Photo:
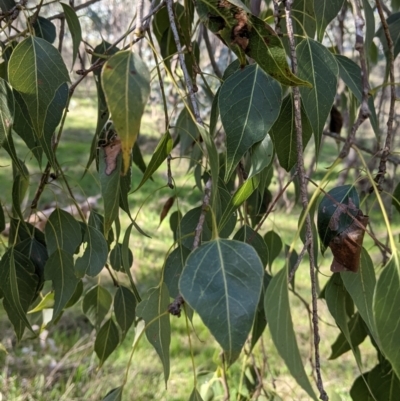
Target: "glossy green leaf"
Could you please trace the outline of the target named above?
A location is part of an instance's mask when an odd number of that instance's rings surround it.
[[[136,300],[134,295],[131,290],[124,286],[120,286],[117,291],[115,295],[114,302],[114,313],[118,324],[121,329],[122,333],[122,339],[123,339],[135,320]]]
[[[99,358],[99,368],[103,365],[106,360],[117,347],[119,343],[119,334],[118,329],[113,320],[109,318],[100,329],[97,334],[94,346],[94,350]]]
[[[22,221],[24,221],[24,217],[21,210],[21,206],[23,202],[29,188],[30,177],[28,171],[24,162],[19,161],[20,167],[23,171],[22,175],[18,170],[13,162],[13,174],[12,197],[12,212],[14,217],[18,217]]]
[[[65,308],[69,308],[76,304],[81,298],[81,297],[83,293],[83,284],[82,280],[79,280],[77,285],[73,294],[65,306]]]
[[[356,347],[362,343],[368,334],[366,328],[365,324],[359,313],[355,313],[348,322],[348,330],[350,337],[352,346]],[[340,333],[335,342],[331,347],[331,354],[328,359],[335,359],[351,349],[351,347],[344,334]]]
[[[362,102],[362,81],[361,70],[360,66],[356,64],[353,60],[341,55],[335,55],[336,59],[338,63],[339,69],[339,73],[340,77],[346,85],[351,91],[360,103]],[[379,135],[379,125],[374,104],[374,100],[372,96],[371,96],[368,101],[369,108],[370,112],[370,121],[373,129],[376,135]]]
[[[108,290],[98,284],[89,290],[85,295],[82,302],[82,310],[89,320],[93,326],[97,329],[100,327],[104,319],[108,313],[111,307],[112,301],[112,297]]]
[[[318,41],[322,42],[326,29],[328,25],[337,15],[342,7],[344,0],[314,0],[314,9],[317,27],[317,35]]]
[[[371,334],[377,343],[379,343],[376,332],[375,324],[373,316],[373,296],[376,284],[376,281],[374,267],[372,260],[367,251],[363,248],[362,250],[359,270],[357,274],[351,274],[351,272],[344,272],[340,273],[346,289],[351,296],[361,316],[368,327]]]
[[[151,345],[154,347],[162,362],[163,366],[165,383],[167,383],[170,372],[170,357],[169,350],[171,339],[171,331],[169,315],[164,313],[167,311],[170,300],[167,287],[165,283],[163,283],[158,287],[150,290],[147,297],[139,304],[136,311],[138,316],[142,317],[147,325],[146,330],[146,336]]]
[[[0,79],[0,147],[1,147],[5,139],[10,135],[14,120],[15,104],[14,98],[11,87],[9,85],[4,79]]]
[[[319,205],[318,210],[318,232],[321,240],[324,246],[327,247],[332,239],[341,232],[345,230],[353,222],[353,218],[346,213],[347,210],[351,215],[356,216],[360,205],[358,194],[354,186],[350,185],[343,185],[335,188],[331,190],[324,196]],[[346,210],[338,208],[339,205],[343,205],[342,208],[346,207]]]
[[[13,88],[19,92],[24,100],[27,107],[33,128],[38,138],[42,137],[44,133],[46,120],[49,107],[61,85],[69,81],[69,75],[61,56],[59,52],[49,43],[42,38],[28,37],[17,45],[12,54],[8,66],[8,71],[9,81]]]
[[[50,309],[54,308],[54,292],[49,292],[42,298],[38,305],[36,305],[34,309],[29,310],[28,314],[30,314],[42,311],[44,309]]]
[[[21,336],[25,327],[32,331],[31,325],[27,319],[26,314],[35,295],[38,282],[38,278],[35,274],[35,270],[31,261],[24,255],[10,247],[5,253],[0,260],[0,289],[4,297],[3,304],[9,317],[13,324],[15,322],[21,326],[21,329],[15,332]],[[15,315],[15,319],[11,319],[11,315]]]
[[[306,374],[300,354],[293,326],[290,309],[287,278],[287,268],[283,268],[273,277],[266,290],[264,307],[266,316],[272,339],[280,355],[284,360],[288,369],[297,382],[307,393],[311,399],[317,401],[317,398]]]
[[[263,270],[262,264],[254,248],[247,244],[237,241],[221,239],[216,239],[201,246],[191,253],[187,260],[179,282],[179,289],[186,302],[199,314],[205,324],[219,343],[224,351],[229,366],[238,358],[252,326],[262,286]]]
[[[281,109],[278,118],[271,129],[269,133],[274,145],[280,164],[286,171],[290,171],[297,161],[297,145],[292,94],[283,99]],[[305,112],[304,106],[302,103],[301,112],[303,143],[303,151],[312,135],[312,128]]]
[[[256,251],[264,267],[267,265],[269,257],[268,247],[261,235],[257,232],[255,232],[252,228],[247,225],[243,225],[236,233],[233,239],[247,243],[253,247]]]
[[[318,155],[324,127],[331,110],[336,94],[338,74],[339,74],[338,66],[334,56],[326,47],[311,39],[305,39],[296,47],[298,66],[298,75],[305,80],[312,82],[313,87],[311,89],[303,87],[300,88],[302,103],[314,134],[316,150]]]
[[[53,320],[57,318],[73,295],[79,280],[75,275],[74,266],[74,262],[72,254],[68,253],[62,249],[56,249],[49,257],[45,266],[45,280],[52,280],[53,287],[55,294],[55,301],[53,315]]]
[[[400,314],[400,282],[399,271],[400,267],[398,259],[398,254],[394,254],[386,265],[379,278],[376,285],[373,302],[374,314],[376,330],[379,341],[379,346],[385,356],[390,362],[396,375],[400,378],[400,327],[398,323]]]
[[[312,39],[314,38],[316,30],[316,23],[314,9],[314,0],[294,0],[292,4],[292,8],[293,28],[295,33],[302,36],[307,36]],[[301,41],[301,36],[300,38],[296,38]]]
[[[136,142],[132,150],[132,160],[134,164],[138,167],[143,174],[144,174],[147,168],[146,164],[143,157],[141,150],[137,142]]]
[[[258,65],[254,64],[237,71],[226,80],[222,85],[219,94],[219,107],[222,123],[226,134],[227,150],[227,163],[225,173],[225,180],[228,180],[240,160],[247,151],[255,144],[263,140],[279,114],[281,102],[282,93],[280,85],[273,79],[268,76]]]
[[[77,220],[70,214],[62,209],[56,208],[47,221],[45,228],[46,242],[49,256],[57,250],[61,249],[73,255],[82,241],[81,229]]]
[[[54,43],[54,42],[56,38],[56,28],[54,24],[49,20],[46,18],[39,16],[38,16],[32,26],[33,26],[35,32],[35,36],[43,39],[50,43]]]
[[[283,243],[279,235],[277,234],[273,231],[270,231],[265,234],[264,239],[268,248],[268,264],[270,269],[271,269],[273,261],[278,257],[283,247]]]
[[[258,176],[252,178],[245,181],[235,192],[227,206],[226,206],[222,216],[219,222],[218,227],[220,231],[227,223],[231,216],[250,196],[257,188],[260,180]]]
[[[133,192],[137,191],[158,169],[170,153],[172,149],[173,141],[168,130],[162,137],[155,150],[145,172],[141,181],[138,186]]]
[[[112,268],[116,271],[123,271],[122,256],[122,244],[118,243],[117,243],[111,251],[110,254],[110,263]],[[131,266],[133,262],[133,256],[132,252],[129,248],[128,251],[128,265]]]
[[[71,69],[73,68],[79,48],[80,43],[82,39],[82,32],[79,20],[74,9],[69,5],[64,3],[60,3],[63,8],[64,13],[67,24],[71,34],[72,40],[72,65]]]
[[[183,246],[179,246],[173,251],[169,255],[165,262],[163,278],[166,285],[167,285],[169,293],[172,298],[176,298],[179,294],[179,290],[178,285],[181,274],[187,258],[191,252],[189,249]]]
[[[121,142],[123,165],[123,174],[127,172],[130,165],[132,147],[136,141],[139,132],[141,119],[150,93],[150,74],[146,64],[142,61],[138,55],[128,50],[126,51],[121,51],[112,56],[104,65],[102,71],[102,85],[111,116],[117,132],[120,138]]]
[[[192,391],[191,395],[190,396],[189,401],[203,401],[203,400],[200,394],[196,388],[195,387]]]
[[[99,230],[89,224],[85,229],[84,242],[86,247],[82,256],[76,260],[75,270],[78,276],[82,277],[86,274],[89,276],[94,277],[98,275],[105,265],[108,253],[108,246],[103,234]]]
[[[389,28],[389,32],[393,42],[394,48],[394,55],[395,59],[400,52],[400,11],[392,14],[388,17],[386,21]],[[381,41],[384,51],[387,55],[388,50],[388,46],[385,34],[384,33],[382,27],[377,30],[376,35]]]
[[[251,165],[248,177],[248,179],[253,177],[260,172],[270,165],[273,159],[274,154],[274,150],[273,143],[270,136],[268,135],[261,141],[257,143],[252,147],[251,154]]]
[[[122,401],[123,387],[123,386],[112,389],[102,400],[103,401]]]

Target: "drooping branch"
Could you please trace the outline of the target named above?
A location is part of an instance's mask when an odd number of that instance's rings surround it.
[[[307,213],[305,224],[306,224],[305,243],[307,246],[307,252],[309,256],[310,266],[311,291],[312,295],[312,315],[313,329],[314,349],[315,367],[317,378],[317,386],[320,393],[320,399],[324,401],[328,401],[329,398],[324,388],[321,374],[319,344],[320,340],[319,331],[317,296],[317,289],[315,272],[314,247],[314,240],[310,215]],[[308,209],[308,205],[307,184],[305,176],[305,171],[303,155],[302,121],[301,118],[301,101],[300,92],[298,87],[293,87],[293,97],[295,116],[296,142],[297,154],[297,171],[299,179],[300,190],[300,194],[304,212]],[[286,24],[290,47],[290,51],[292,66],[292,73],[297,74],[297,62],[296,49],[291,14],[292,0],[286,0],[285,5]]]
[[[368,102],[369,93],[368,70],[365,53],[364,40],[364,30],[365,22],[360,8],[359,0],[352,0],[353,12],[355,20],[356,36],[355,48],[359,53],[361,71],[362,87],[362,98],[360,108],[357,119],[353,125],[339,156],[342,159],[348,156],[352,144],[355,140],[356,132],[364,121],[369,118],[370,112]]]
[[[390,83],[390,101],[389,114],[387,124],[387,131],[385,143],[382,153],[381,160],[379,165],[378,172],[375,178],[378,190],[382,190],[381,186],[386,172],[386,165],[390,154],[393,138],[393,127],[395,111],[396,92],[395,89],[394,62],[394,44],[390,34],[389,27],[387,22],[383,13],[382,4],[380,0],[375,0],[377,8],[381,21],[384,34],[387,42],[388,50],[389,75]]]

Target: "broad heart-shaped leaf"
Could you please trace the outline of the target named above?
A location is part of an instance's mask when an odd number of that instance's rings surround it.
[[[307,38],[300,43],[296,49],[298,65],[298,76],[311,82],[313,86],[311,89],[303,87],[300,88],[302,103],[312,128],[314,135],[317,156],[318,154],[325,123],[329,115],[335,98],[337,85],[337,79],[339,72],[336,60],[329,50],[326,47],[315,41]]]
[[[109,311],[111,307],[112,301],[112,297],[108,290],[101,286],[100,285],[96,285],[89,290],[85,295],[82,302],[82,310],[89,320],[94,327],[98,329]]]
[[[75,276],[73,256],[62,249],[58,249],[53,253],[51,254],[45,265],[45,279],[52,281],[55,294],[55,301],[53,315],[53,321],[57,318],[68,302],[74,293],[79,279]]]
[[[339,69],[339,73],[340,77],[346,85],[351,91],[361,104],[362,98],[362,81],[361,70],[360,66],[356,64],[353,60],[341,55],[335,55],[336,59],[338,63]],[[374,131],[377,136],[379,135],[379,126],[378,119],[376,113],[373,96],[371,96],[368,101],[369,108],[370,112],[370,119],[371,125]]]
[[[116,243],[114,247],[111,251],[109,256],[110,260],[111,267],[116,271],[123,271],[122,256],[122,244],[120,243]],[[133,261],[133,256],[132,252],[129,248],[127,249],[128,255],[128,263],[129,267],[132,265]]]
[[[56,93],[62,84],[69,81],[69,75],[62,58],[59,52],[49,43],[43,39],[30,36],[18,44],[11,56],[8,67],[9,82],[14,89],[19,92],[24,100],[27,107],[33,128],[38,138],[43,136],[45,124],[49,107]]]
[[[273,159],[274,154],[274,150],[273,143],[270,136],[267,134],[265,138],[261,141],[255,144],[251,151],[251,167],[249,172],[248,179],[253,177],[269,166]]]
[[[205,324],[221,346],[225,353],[227,364],[231,365],[239,356],[253,323],[261,290],[264,271],[259,257],[253,247],[245,243],[232,240],[216,239],[201,246],[191,253],[187,260],[179,282],[179,289],[186,302],[199,314]]]
[[[341,277],[348,293],[350,294],[361,316],[368,327],[369,330],[376,343],[379,344],[379,340],[377,336],[373,314],[373,295],[375,290],[376,282],[375,273],[373,263],[367,251],[363,248],[361,253],[360,266],[358,274],[352,274],[352,272],[341,272]]]
[[[0,289],[4,297],[4,306],[8,315],[14,326],[19,339],[21,338],[25,327],[29,328],[32,332],[31,326],[26,316],[29,307],[36,293],[38,282],[38,278],[35,273],[35,269],[33,264],[26,256],[10,247],[5,253],[0,261]]]
[[[172,138],[168,130],[162,137],[155,150],[140,183],[138,186],[133,192],[137,191],[152,175],[157,170],[167,157],[172,150],[173,142]]]
[[[399,324],[400,308],[400,281],[399,272],[400,266],[397,252],[391,258],[381,274],[378,280],[375,290],[373,304],[374,310],[375,326],[379,341],[379,346],[383,354],[390,362],[396,375],[400,378],[400,328]]]
[[[282,91],[280,86],[275,80],[270,78],[258,65],[254,64],[237,71],[222,84],[219,94],[219,107],[222,123],[226,133],[227,149],[225,176],[225,180],[227,181],[240,160],[247,151],[256,143],[262,141],[278,116],[281,103]]]
[[[100,147],[99,152],[99,176],[101,188],[101,192],[104,204],[104,232],[107,234],[113,223],[118,216],[120,199],[120,174],[122,161],[120,153],[116,155],[116,166],[110,173],[108,169],[108,164],[106,160],[106,151],[105,147]]]
[[[79,48],[80,43],[82,38],[82,33],[80,23],[74,9],[67,4],[63,3],[60,3],[63,9],[65,16],[71,35],[73,44],[72,53],[72,65],[71,69],[73,68]]]
[[[321,42],[324,36],[327,25],[336,17],[342,7],[344,0],[314,0],[314,9],[317,26],[317,39]]]
[[[117,347],[119,343],[119,332],[117,327],[113,320],[109,318],[100,329],[97,335],[95,340],[94,349],[99,359],[99,368],[103,365],[105,361]]]
[[[359,313],[355,313],[348,322],[348,329],[351,340],[352,347],[356,347],[363,342],[367,335],[366,325],[365,324]],[[335,359],[351,349],[351,347],[344,334],[340,333],[335,342],[331,347],[332,349],[331,354],[328,359]]]
[[[122,401],[123,387],[123,386],[112,389],[102,400],[103,401]]]
[[[314,38],[316,30],[316,23],[314,9],[314,0],[294,0],[292,6],[293,28],[295,33],[302,36],[307,36],[312,39]]]
[[[41,38],[42,38],[50,43],[54,42],[56,38],[56,28],[54,24],[49,20],[43,17],[39,16],[38,16],[33,24],[33,27],[35,32],[35,36]]]
[[[181,274],[187,258],[191,251],[187,248],[183,246],[178,246],[174,251],[170,253],[165,263],[164,270],[164,276],[163,274],[164,281],[168,288],[170,296],[175,299],[179,294],[179,290],[178,286],[179,280]]]
[[[264,241],[265,241],[268,248],[268,264],[271,272],[272,262],[278,257],[283,247],[283,243],[279,235],[277,234],[273,231],[268,231],[264,236]]]
[[[98,275],[105,265],[108,253],[108,246],[103,234],[96,228],[89,224],[86,228],[84,239],[86,246],[84,253],[81,257],[76,260],[75,269],[78,277],[82,277],[86,274],[89,276],[94,277]]]
[[[354,220],[345,211],[340,209],[340,207],[346,208],[347,212],[356,217],[360,204],[358,194],[354,186],[350,185],[343,185],[335,188],[331,190],[324,196],[319,205],[318,210],[318,221],[317,223],[319,236],[324,246],[327,247],[333,238],[347,228]]]
[[[270,331],[273,341],[279,353],[284,360],[290,372],[299,384],[313,400],[317,401],[317,398],[312,388],[302,362],[293,326],[290,309],[287,279],[287,267],[282,269],[273,277],[266,290],[264,308]]]
[[[292,94],[283,99],[280,113],[269,133],[274,145],[280,164],[288,173],[297,161],[297,145],[293,103]],[[304,106],[302,103],[301,112],[303,143],[303,151],[312,135],[312,128],[305,112]]]
[[[121,140],[123,161],[123,174],[127,172],[130,165],[132,147],[136,141],[140,126],[141,118],[150,93],[150,73],[145,63],[141,60],[139,56],[128,50],[126,51],[121,51],[112,56],[104,65],[102,71],[102,84],[108,107],[116,130]]]
[[[0,148],[2,145],[4,140],[10,135],[12,126],[14,121],[14,117],[15,105],[14,98],[11,87],[9,85],[4,79],[0,79]]]
[[[235,240],[241,241],[247,243],[253,247],[256,251],[264,267],[268,264],[268,248],[264,240],[260,234],[247,225],[244,225],[238,230],[233,238]]]
[[[126,333],[132,325],[135,319],[136,299],[134,295],[131,290],[124,286],[120,286],[117,291],[115,295],[114,302],[114,311],[117,322],[122,332],[122,339],[125,338]]]
[[[396,58],[400,51],[400,12],[396,12],[398,13],[394,13],[387,18],[387,23],[389,28],[389,32],[393,42],[394,48],[394,57]],[[384,51],[387,55],[388,50],[388,46],[387,42],[386,37],[381,26],[377,31],[376,35],[381,41]]]
[[[170,301],[167,287],[165,283],[163,283],[158,287],[150,290],[146,299],[143,300],[138,306],[136,311],[138,316],[142,317],[147,325],[146,330],[146,336],[151,345],[154,347],[162,362],[164,371],[165,384],[167,383],[170,372],[170,359],[169,350],[171,339],[171,332],[169,316],[166,312]]]

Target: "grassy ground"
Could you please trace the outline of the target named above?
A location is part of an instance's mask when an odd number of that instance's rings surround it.
[[[98,362],[93,352],[94,333],[88,321],[83,316],[79,304],[65,313],[57,326],[49,328],[40,340],[25,338],[18,345],[3,312],[0,308],[0,341],[7,350],[7,354],[0,351],[0,400],[27,401],[74,400],[98,401],[111,389],[122,383],[135,334],[132,329],[123,343],[98,372]],[[165,388],[161,364],[155,352],[143,337],[134,355],[123,400],[158,400],[179,401],[189,400],[195,375],[205,400],[212,390],[218,400],[223,393],[215,342],[195,315],[190,339],[195,367],[194,376],[185,318],[172,318],[171,373],[167,391]],[[165,254],[173,241],[167,218],[159,227],[159,215],[164,203],[171,195],[171,190],[166,187],[166,167],[164,166],[139,192],[132,194],[130,199],[133,215],[139,212],[137,223],[153,237],[149,239],[134,231],[130,244],[134,254],[133,272],[141,293],[158,283]],[[72,104],[62,142],[58,150],[59,160],[66,170],[78,199],[99,194],[99,186],[93,178],[94,168],[82,179],[94,129],[96,109],[94,104],[82,100]],[[326,388],[331,395],[337,394],[336,400],[350,400],[349,389],[359,373],[353,357],[348,353],[338,360],[328,361],[331,345],[339,333],[322,300],[319,304],[321,315],[321,362]],[[269,368],[264,377],[266,387],[272,391],[275,387],[282,400],[308,400],[290,376],[285,365],[278,355],[266,330],[261,344],[256,347],[255,360],[260,365],[264,357]],[[298,297],[291,294],[292,313],[296,331],[306,369],[310,373],[310,334],[308,314]],[[180,208],[184,211],[200,204],[201,194],[195,190],[193,178],[186,175],[187,163],[173,161],[173,172],[180,198]],[[298,209],[288,214],[281,208],[264,224],[264,231],[275,229],[289,244],[297,227]],[[149,111],[144,121],[141,144],[147,161],[160,136]],[[0,180],[2,184],[1,202],[9,207],[11,187],[9,163],[3,151],[0,155]],[[237,400],[235,391],[240,387],[247,364],[246,357],[242,356],[228,372],[228,381],[232,388],[231,399]],[[42,206],[56,201],[63,206],[69,202],[66,192],[57,181],[47,187],[42,199]],[[300,267],[296,277],[296,292],[309,302],[310,289],[307,260]],[[32,174],[30,200],[40,177],[40,171],[28,154],[21,154]],[[376,358],[372,347],[368,340],[360,346],[366,369],[374,364]],[[321,288],[330,276],[329,268],[331,259],[328,253],[325,259],[319,260]],[[335,154],[333,145],[319,166],[320,172],[333,161]],[[284,260],[281,254],[273,266],[275,272],[283,266]],[[114,291],[107,277],[102,275],[98,281]],[[137,185],[141,177],[140,171],[135,169],[133,183]],[[275,178],[272,187],[277,188]],[[378,229],[384,231],[383,223]],[[260,395],[259,400],[267,399]],[[367,239],[367,247],[371,246]]]

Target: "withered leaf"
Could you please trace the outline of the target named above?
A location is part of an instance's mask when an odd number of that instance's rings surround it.
[[[117,165],[117,158],[121,151],[121,141],[117,134],[107,143],[107,144],[103,146],[105,157],[106,169],[105,171],[106,175],[109,175],[116,169]]]
[[[160,225],[167,215],[169,211],[173,205],[175,200],[175,196],[173,196],[169,198],[165,203],[160,214]]]

